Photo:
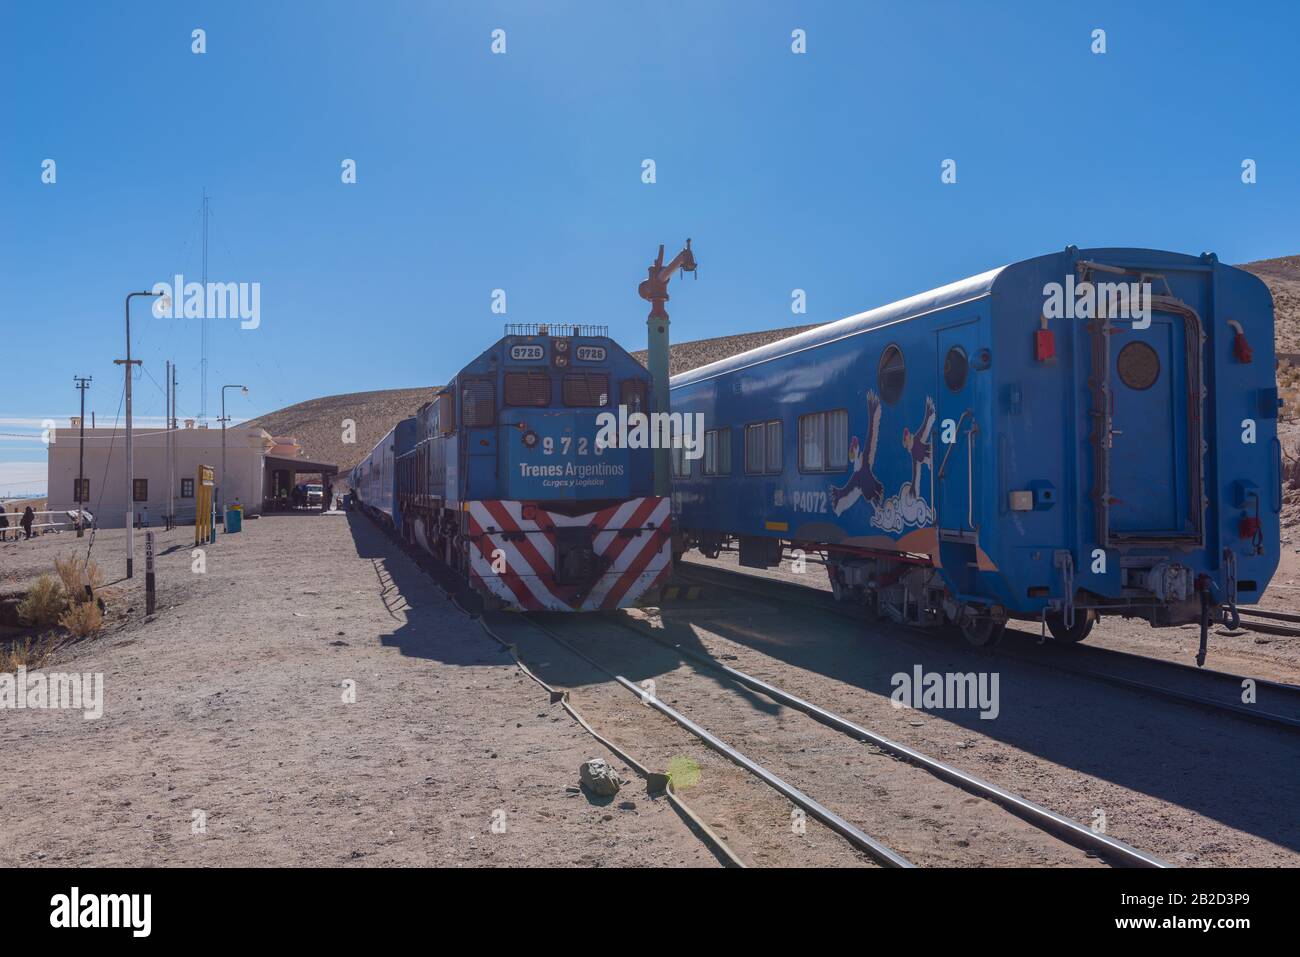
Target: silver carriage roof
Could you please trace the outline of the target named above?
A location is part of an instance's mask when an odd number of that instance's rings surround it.
[[[791,354],[899,320],[907,319],[989,295],[1000,275],[1016,266],[1061,255],[1058,251],[1022,260],[839,320],[835,321],[671,377],[670,386],[675,388]],[[1157,267],[1200,263],[1213,264],[1214,268],[1238,269],[1218,262],[1217,256],[1209,252],[1196,256],[1171,251],[1133,247],[1106,247],[1082,248],[1068,245],[1063,252],[1080,257],[1141,256]],[[1251,278],[1267,291],[1265,284],[1251,273],[1242,273]]]
[[[669,382],[674,388],[814,347],[901,319],[910,318],[961,303],[981,298],[989,294],[997,277],[1007,266],[995,269],[851,316],[806,331],[673,376]]]

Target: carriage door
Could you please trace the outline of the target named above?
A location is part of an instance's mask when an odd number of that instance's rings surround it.
[[[1109,462],[1109,530],[1115,539],[1170,539],[1196,535],[1191,498],[1189,458],[1189,401],[1187,330],[1184,317],[1153,310],[1148,328],[1140,329],[1128,321],[1113,321],[1109,355],[1112,405]]]
[[[978,321],[972,321],[937,331],[937,369],[936,419],[933,432],[932,503],[935,508],[941,554],[945,567],[960,567],[973,558],[977,527],[975,483],[978,479],[972,457],[982,437],[978,431],[977,411],[974,364],[978,351]],[[943,543],[961,543],[951,549]]]

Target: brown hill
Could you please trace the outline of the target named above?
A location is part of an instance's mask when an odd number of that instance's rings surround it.
[[[371,451],[379,441],[398,421],[411,415],[434,395],[436,387],[373,391],[329,396],[299,403],[248,421],[247,426],[263,428],[274,436],[292,436],[298,441],[305,458],[337,464],[343,476]],[[355,422],[355,443],[343,444],[344,420]]]
[[[1239,267],[1256,275],[1268,285],[1274,298],[1275,308],[1275,337],[1277,352],[1300,353],[1300,256],[1290,256],[1248,263]]]
[[[788,327],[721,337],[670,344],[670,375],[675,375],[799,333],[816,327],[819,323]],[[648,364],[648,351],[643,349],[630,354],[644,365]]]

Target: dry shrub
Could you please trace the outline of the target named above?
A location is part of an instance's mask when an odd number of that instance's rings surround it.
[[[21,641],[15,641],[6,648],[0,649],[0,672],[14,672],[20,667],[31,669],[38,669],[45,666],[62,644],[54,634],[46,634],[38,639],[29,637]]]
[[[85,638],[97,633],[103,627],[103,615],[97,603],[92,601],[73,602],[59,619],[59,623],[73,635],[79,638]]]
[[[22,621],[40,628],[50,627],[58,623],[61,616],[67,606],[67,600],[62,587],[54,578],[47,574],[42,574],[18,606],[18,612]]]
[[[84,601],[83,567],[92,589],[98,590],[103,584],[103,575],[96,562],[89,561],[83,566],[74,555],[63,559],[55,558],[55,567],[66,593],[72,601]]]

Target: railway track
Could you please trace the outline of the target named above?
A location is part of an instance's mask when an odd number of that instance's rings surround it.
[[[1163,860],[1083,825],[991,783],[870,730],[773,685],[717,661],[651,636],[622,618],[606,618],[641,637],[672,648],[678,654],[710,668],[742,686],[765,696],[859,742],[870,744],[970,794],[989,801],[1065,843],[1096,855],[1114,867],[1168,868]],[[883,866],[909,868],[914,866],[907,858],[838,815],[643,688],[600,664],[532,616],[470,611],[461,604],[455,590],[427,556],[402,548],[433,579],[462,613],[482,619],[486,632],[509,646],[492,628],[503,614],[503,621],[524,621],[600,671],[614,678],[618,685],[662,713],[701,741],[805,810]],[[601,736],[582,718],[578,720],[594,736],[636,766],[636,762]],[[724,846],[692,812],[684,810],[720,849]],[[722,851],[739,866],[743,864],[728,847]],[[525,668],[526,673],[545,687],[550,687]]]
[[[1290,637],[1300,637],[1300,627],[1291,627],[1277,622],[1295,622],[1300,623],[1300,615],[1289,614],[1237,607],[1241,619],[1240,627],[1257,632]]]
[[[1300,731],[1300,686],[1208,669],[1087,645],[1064,647],[1047,642],[1039,647],[1032,635],[1017,644],[1005,640],[990,653],[1038,667],[1071,674],[1184,704],[1220,712],[1247,721],[1290,731]],[[700,583],[758,595],[768,599],[801,604],[857,621],[870,621],[864,610],[835,601],[828,592],[809,586],[767,579],[730,570],[703,566],[695,562],[679,562],[678,576]],[[1248,705],[1241,700],[1246,681],[1252,681],[1256,700]],[[914,634],[929,636],[933,633],[911,628],[907,629]],[[1157,672],[1154,677],[1143,672]]]
[[[671,649],[676,655],[708,669],[739,686],[762,695],[783,706],[801,712],[826,727],[859,742],[868,744],[965,792],[988,801],[1064,843],[1093,854],[1114,866],[1165,867],[1164,861],[1049,810],[1025,798],[875,732],[763,680],[730,667],[714,659],[656,637],[623,618],[610,615],[603,623],[612,623],[646,640]],[[558,644],[616,680],[620,686],[666,716],[720,754],[764,782],[886,867],[911,867],[912,863],[879,839],[866,833],[672,706],[579,649],[566,636],[529,615],[528,622]]]

